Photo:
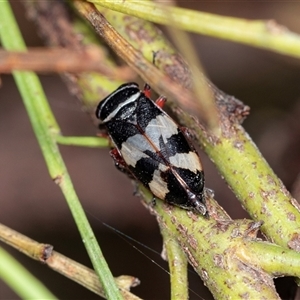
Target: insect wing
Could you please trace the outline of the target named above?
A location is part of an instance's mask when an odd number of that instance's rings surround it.
[[[136,125],[123,121],[115,121],[111,124],[107,124],[109,131],[114,142],[117,146],[123,158],[132,174],[142,183],[154,193],[158,198],[164,198],[165,194],[169,191],[167,188],[167,184],[161,177],[161,171],[166,171],[169,167],[159,154],[155,150],[147,138],[139,130]],[[123,135],[115,135],[114,131],[119,129],[122,128]]]
[[[190,145],[185,136],[176,123],[162,110],[154,103],[146,99],[148,102],[138,106],[144,110],[142,111],[137,111],[137,124],[144,130],[144,134],[150,142],[155,151],[160,153],[160,156],[172,170],[180,181],[180,178],[184,178],[189,188],[191,188],[195,193],[202,189],[202,183],[200,179],[201,175],[202,167],[199,157],[194,148]],[[148,116],[147,122],[144,121],[144,116],[149,113],[150,111],[152,116]],[[145,112],[145,106],[147,109]]]

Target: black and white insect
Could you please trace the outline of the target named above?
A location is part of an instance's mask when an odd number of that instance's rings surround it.
[[[142,92],[136,83],[126,83],[102,100],[97,107],[96,115],[100,120],[100,126],[104,126],[116,148],[111,151],[111,155],[114,159],[116,165],[119,169],[126,170],[152,192],[154,196],[167,202],[185,209],[194,211],[208,217],[208,212],[205,204],[204,185],[204,175],[200,158],[192,145],[188,142],[182,129],[161,108],[165,101],[165,97],[160,97],[154,103],[150,98],[150,88],[147,84]]]

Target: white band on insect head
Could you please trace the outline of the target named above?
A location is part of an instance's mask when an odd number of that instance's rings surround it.
[[[131,96],[125,101],[119,104],[117,108],[108,115],[103,121],[103,123],[110,121],[111,119],[115,117],[115,116],[122,108],[130,103],[134,102],[140,97],[141,93],[142,92],[137,92]]]

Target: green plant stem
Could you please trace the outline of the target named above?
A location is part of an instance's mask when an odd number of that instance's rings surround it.
[[[56,135],[56,137],[55,137],[57,142],[62,145],[75,146],[94,147],[107,147],[109,146],[109,142],[107,138],[87,137],[74,137],[68,136]]]
[[[208,220],[200,216],[173,206],[166,205],[161,201],[156,202],[155,211],[160,227],[168,231],[173,238],[180,246],[187,256],[190,263],[202,279],[213,295],[215,299],[224,299],[224,294],[229,299],[243,299],[246,294],[249,299],[279,299],[279,298],[272,280],[274,278],[259,266],[261,265],[251,261],[251,255],[255,256],[262,259],[264,254],[263,250],[268,252],[269,246],[272,250],[273,245],[269,243],[264,243],[265,248],[262,247],[255,252],[247,246],[250,243],[256,244],[257,240],[251,229],[255,223],[249,220],[238,220],[219,223],[212,218]],[[152,199],[152,195],[144,187],[140,187],[140,192],[147,203],[151,203]],[[293,251],[290,256],[300,261],[300,255]],[[285,248],[278,246],[284,253]],[[278,255],[277,262],[281,259]],[[257,278],[265,278],[261,281]]]
[[[251,261],[255,265],[259,266],[267,272],[275,277],[284,275],[289,276],[295,276],[300,277],[300,254],[294,250],[288,249],[283,250],[280,246],[273,244],[265,242],[255,241],[257,242],[252,242],[248,241],[246,246],[247,248],[246,258],[245,256],[245,252],[242,247],[237,250],[238,255],[243,258]],[[257,255],[257,253],[261,253],[264,255]]]
[[[166,228],[164,226],[160,226],[160,231],[163,237],[164,245],[164,252],[169,265],[171,286],[171,300],[184,299],[188,299],[188,278],[187,274],[188,268],[187,264],[188,264],[187,258],[185,254],[182,250],[177,242],[174,238],[173,234]]]
[[[59,129],[45,96],[38,78],[33,72],[20,72],[14,71],[13,75],[21,94],[32,125],[43,154],[45,160],[51,177],[60,187],[65,197],[77,225],[87,251],[97,274],[103,286],[108,299],[123,299],[116,285],[91,228],[77,196],[55,140],[54,135],[58,133]],[[1,1],[0,20],[1,18],[0,32],[1,42],[5,49],[10,50],[24,51],[26,48],[10,7],[7,1]]]
[[[57,299],[42,283],[29,272],[17,261],[8,253],[0,246],[0,278],[18,294],[20,298],[25,299],[46,299],[48,300],[53,299]]]
[[[175,7],[168,7],[167,9],[162,5],[158,3],[149,1],[122,0],[106,1],[88,0],[98,6],[104,7],[160,24],[169,25],[173,25],[181,29],[188,31],[228,40],[256,47],[270,50],[279,53],[289,55],[295,57],[300,58],[300,36],[275,23],[273,20],[264,21],[258,20],[254,21],[222,16]],[[170,20],[176,20],[176,23],[170,24]]]
[[[205,151],[207,152],[216,165],[220,173],[225,179],[245,208],[254,220],[263,221],[262,230],[269,238],[277,244],[289,248],[298,249],[297,242],[300,236],[298,232],[300,221],[300,215],[297,203],[292,197],[281,181],[275,174],[244,130],[239,124],[232,127],[232,135],[226,137],[222,136],[219,140],[213,143],[203,133],[191,118],[187,115],[185,121],[188,126],[196,131]]]

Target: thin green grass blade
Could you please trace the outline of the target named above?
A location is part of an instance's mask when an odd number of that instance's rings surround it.
[[[122,298],[98,244],[82,207],[77,196],[56,142],[56,137],[60,132],[54,116],[48,103],[39,80],[35,73],[31,72],[24,72],[14,71],[13,75],[23,100],[33,128],[40,146],[51,177],[60,187],[66,199],[82,238],[92,263],[104,289],[108,299],[122,299]],[[21,35],[8,1],[5,0],[1,2],[0,19],[0,36],[3,47],[8,50],[26,51],[26,47]]]

